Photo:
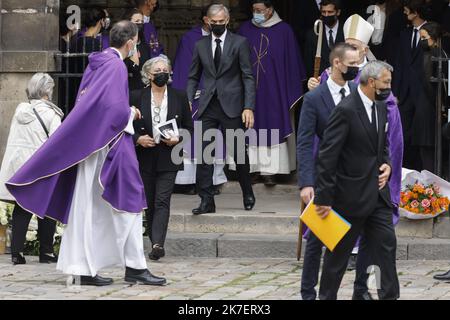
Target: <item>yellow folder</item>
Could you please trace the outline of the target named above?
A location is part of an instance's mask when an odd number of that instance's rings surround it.
[[[314,199],[312,199],[303,212],[300,217],[300,218],[309,228],[321,241],[330,251],[333,251],[336,246],[350,229],[352,225],[347,221],[335,211],[331,210],[330,214],[324,219],[319,216],[316,211],[316,207],[313,202]]]

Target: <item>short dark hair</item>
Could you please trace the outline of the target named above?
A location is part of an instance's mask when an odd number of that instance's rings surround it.
[[[341,9],[341,5],[340,0],[322,0],[320,3],[320,7],[322,8],[324,6],[330,5],[334,5],[334,6],[336,10],[340,10]]]
[[[102,8],[96,7],[92,7],[94,8],[86,8],[84,14],[85,27],[92,27],[96,26],[99,21],[106,18],[106,14]]]
[[[424,25],[420,28],[426,30],[429,35],[434,41],[438,41],[442,36],[442,29],[440,25],[438,23],[434,22],[429,22]]]
[[[133,8],[126,10],[122,17],[122,20],[131,20],[132,16],[136,14],[141,14],[142,16],[142,12],[138,9],[136,8]]]
[[[410,10],[412,12],[414,12],[418,14],[422,19],[427,20],[431,18],[432,12],[431,5],[425,0],[406,0],[404,6]]]
[[[335,45],[330,53],[329,61],[331,67],[333,64],[333,60],[337,58],[340,60],[343,60],[348,50],[349,51],[355,51],[359,50],[354,46],[343,42],[339,43]]]
[[[130,21],[126,20],[122,20],[113,26],[110,32],[110,46],[116,48],[120,48],[124,46],[126,42],[135,37],[138,33],[138,28],[135,24]]]
[[[274,1],[269,0],[263,1],[265,0],[253,0],[252,2],[252,6],[254,4],[260,3],[264,4],[267,8],[272,8],[274,7],[273,2]]]

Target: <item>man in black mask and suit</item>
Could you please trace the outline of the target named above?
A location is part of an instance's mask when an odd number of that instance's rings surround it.
[[[332,252],[326,250],[320,284],[319,296],[321,300],[335,300],[352,250],[359,235],[364,234],[369,252],[379,276],[381,286],[378,291],[379,299],[399,299],[399,284],[396,269],[396,239],[392,216],[392,207],[388,182],[391,172],[388,147],[386,141],[386,133],[388,128],[386,100],[390,94],[392,66],[380,61],[371,61],[362,69],[360,80],[360,85],[356,91],[342,101],[332,112],[320,148],[317,166],[317,176],[314,202],[317,207],[317,214],[323,218],[327,216],[332,208],[340,214],[351,224],[351,228]]]
[[[254,123],[254,115],[256,87],[250,57],[250,48],[246,39],[227,30],[230,17],[227,7],[221,4],[213,4],[208,10],[207,14],[211,31],[211,35],[198,41],[195,47],[187,85],[188,100],[192,103],[200,81],[202,78],[204,89],[201,94],[197,116],[202,125],[202,138],[207,130],[221,128],[223,132],[230,129],[234,130],[248,128],[252,128]],[[192,211],[195,215],[215,212],[213,181],[213,164],[202,157],[197,169],[197,181],[201,202],[200,206]],[[238,144],[238,139],[234,137],[234,150],[233,154],[240,185],[243,193],[243,202],[245,210],[251,210],[255,203],[255,198],[253,193],[249,171],[248,154],[244,143]],[[208,146],[209,142],[203,142],[202,151]],[[237,152],[244,153],[244,162]]]

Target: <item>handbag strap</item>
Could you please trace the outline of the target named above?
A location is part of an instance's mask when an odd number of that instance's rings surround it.
[[[33,111],[41,125],[44,130],[46,134],[47,138],[49,138],[49,133],[42,119],[34,107],[33,110]]]

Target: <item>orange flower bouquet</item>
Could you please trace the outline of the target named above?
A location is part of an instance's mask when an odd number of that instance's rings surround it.
[[[426,219],[433,218],[447,211],[450,203],[449,198],[441,194],[440,187],[432,183],[426,185],[417,181],[411,185],[407,185],[401,193],[399,209],[401,216],[411,219]]]

